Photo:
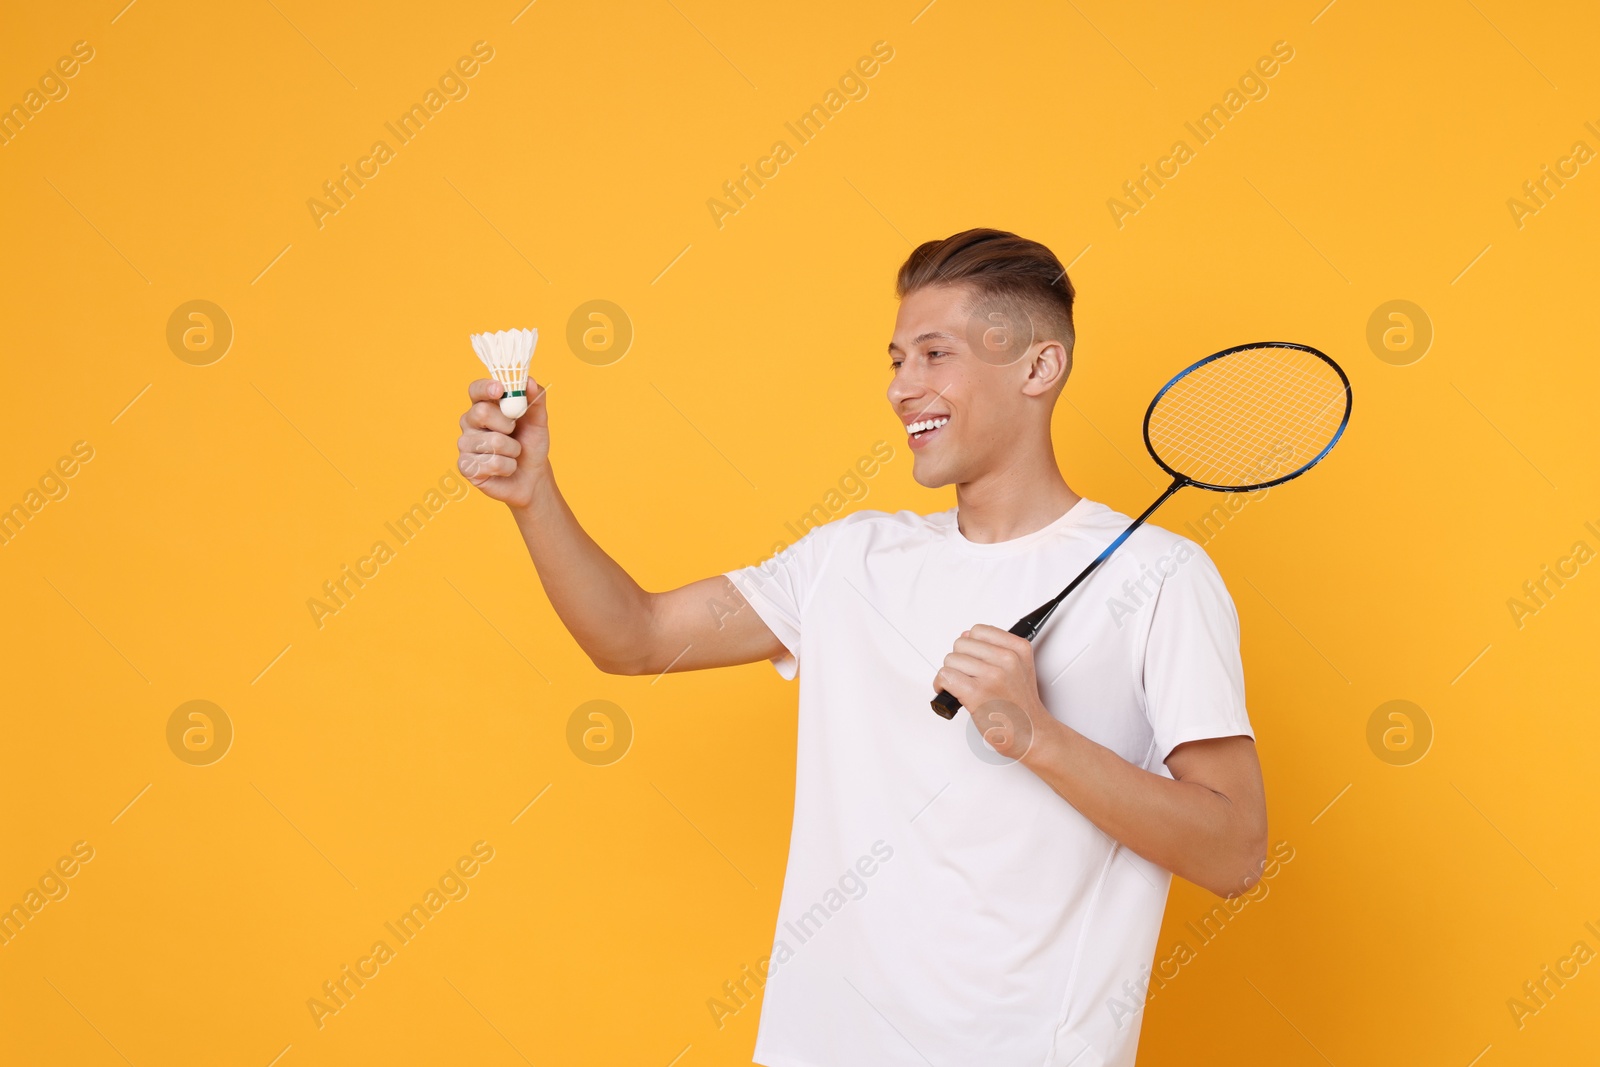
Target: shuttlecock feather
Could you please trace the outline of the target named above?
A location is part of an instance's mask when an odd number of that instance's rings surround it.
[[[471,334],[470,339],[475,352],[494,378],[502,384],[504,390],[499,405],[503,414],[514,420],[526,412],[528,405],[526,389],[530,359],[538,338],[538,329],[513,329],[489,333]]]

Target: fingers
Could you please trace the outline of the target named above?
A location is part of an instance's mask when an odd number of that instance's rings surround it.
[[[464,455],[479,454],[506,456],[515,459],[521,455],[522,445],[514,438],[504,434],[486,431],[472,430],[462,434],[458,441],[458,451]]]
[[[952,677],[958,687],[973,681],[996,681],[1015,671],[1025,658],[1031,658],[1031,646],[1026,640],[995,627],[981,624],[963,633],[954,643],[934,681],[935,688],[943,688],[960,695],[948,682]]]
[[[485,430],[510,435],[516,426],[516,421],[502,414],[497,403],[485,400],[474,403],[461,418],[460,425],[464,431]]]
[[[967,660],[963,663],[960,658],[947,657],[946,662],[935,674],[932,684],[935,691],[947,691],[958,698],[965,705],[971,700],[976,700],[983,685],[994,683],[997,679],[988,673],[993,669],[977,661]]]
[[[475,485],[479,485],[491,478],[507,476],[515,473],[517,469],[516,461],[506,456],[478,454],[469,454],[458,456],[458,469]]]
[[[517,471],[517,458],[522,452],[522,445],[512,437],[491,431],[469,430],[458,439],[458,468],[474,485],[481,485],[490,478],[507,476]]]
[[[987,662],[971,656],[960,653],[953,652],[944,657],[943,666],[970,676],[975,676],[982,672]]]
[[[969,635],[973,638],[991,644],[1018,650],[1032,645],[1026,639],[995,626],[987,624],[975,624],[964,636]]]
[[[964,701],[962,694],[966,692],[968,683],[972,681],[970,677],[947,667],[941,667],[936,673],[932,682],[932,688],[936,691],[948,691]]]
[[[1009,645],[983,640],[975,635],[958,638],[953,645],[953,652],[998,667],[1005,668],[1013,665],[1017,662],[1019,653]]]
[[[483,401],[498,400],[503,392],[503,388],[499,382],[493,378],[477,379],[468,385],[469,399],[475,402]]]

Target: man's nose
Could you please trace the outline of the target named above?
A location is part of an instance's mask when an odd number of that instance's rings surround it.
[[[887,391],[888,400],[896,406],[915,400],[929,391],[921,379],[920,372],[909,365],[903,365],[891,381]]]

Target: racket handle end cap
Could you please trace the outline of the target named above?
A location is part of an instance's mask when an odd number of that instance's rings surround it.
[[[944,719],[948,720],[953,718],[956,712],[962,706],[960,701],[947,691],[942,691],[930,702],[933,710]]]

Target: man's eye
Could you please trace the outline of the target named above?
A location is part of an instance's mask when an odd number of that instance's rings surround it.
[[[898,370],[901,365],[901,361],[895,361],[891,360],[890,363],[890,370]]]

